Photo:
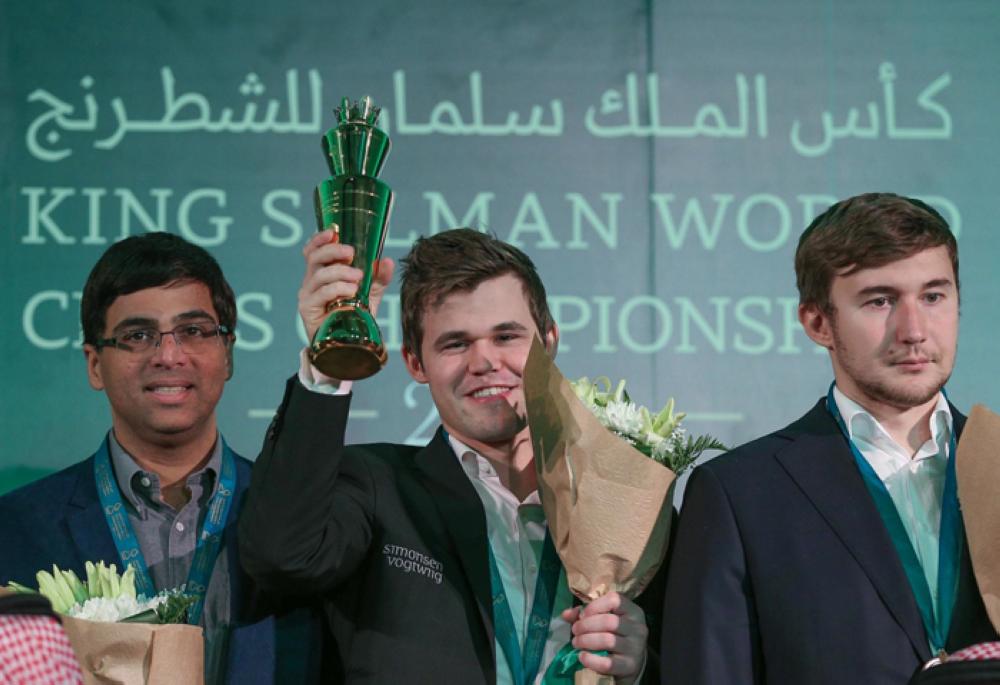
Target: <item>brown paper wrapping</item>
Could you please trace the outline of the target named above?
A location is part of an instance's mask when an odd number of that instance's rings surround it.
[[[600,674],[589,669],[582,669],[574,672],[574,685],[614,685],[615,681],[614,677]]]
[[[584,601],[590,601],[614,590],[634,599],[645,588],[663,562],[669,537],[671,497],[675,474],[604,428],[579,399],[536,337],[526,363],[523,379],[527,415],[533,447],[542,503],[555,547],[565,568],[570,589]]]
[[[956,470],[959,499],[975,577],[988,615],[995,629],[1000,633],[1000,495],[1000,417],[981,404],[972,408],[957,447]]]
[[[86,685],[202,685],[204,681],[204,646],[201,627],[186,625],[156,625],[137,623],[107,623],[90,621],[62,616],[62,621],[81,667]]]

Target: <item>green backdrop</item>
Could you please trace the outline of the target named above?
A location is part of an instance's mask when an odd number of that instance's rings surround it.
[[[105,399],[86,384],[78,320],[79,293],[93,261],[116,239],[150,230],[174,231],[206,247],[219,259],[240,299],[236,370],[220,406],[220,426],[237,451],[253,457],[302,344],[295,309],[303,243],[313,230],[311,188],[327,174],[319,143],[340,97],[374,96],[394,145],[382,176],[397,194],[386,253],[398,259],[414,237],[463,223],[486,229],[525,248],[541,269],[563,334],[558,361],[566,375],[625,377],[636,400],[657,405],[674,395],[691,428],[736,444],[796,418],[824,391],[832,373],[825,355],[798,328],[792,257],[798,234],[830,201],[863,191],[893,191],[922,197],[942,211],[960,237],[963,291],[960,354],[949,393],[961,408],[981,401],[1000,409],[996,262],[1000,87],[1000,3],[968,0],[899,2],[790,0],[748,3],[737,0],[578,2],[163,2],[11,0],[0,5],[0,203],[2,277],[0,490],[81,459],[95,449],[110,423]],[[350,439],[424,442],[436,425],[428,393],[410,382],[399,360],[398,293],[394,288],[380,320],[392,348],[389,367],[357,388]]]

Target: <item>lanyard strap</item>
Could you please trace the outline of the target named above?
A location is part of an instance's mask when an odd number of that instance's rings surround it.
[[[873,499],[897,553],[918,606],[932,650],[936,653],[944,650],[951,622],[957,587],[957,573],[963,535],[957,492],[955,465],[956,442],[955,431],[951,431],[946,462],[946,476],[943,490],[939,536],[937,606],[932,601],[927,580],[895,505],[885,485],[854,443],[834,398],[833,389],[835,384],[831,384],[827,397],[827,407],[847,440],[866,487]]]
[[[518,642],[515,624],[492,547],[488,545],[494,624],[497,637],[513,677],[514,685],[527,685],[534,681],[540,666],[548,632],[561,566],[550,533],[546,532],[540,565],[523,652]]]
[[[198,537],[195,553],[184,588],[185,593],[195,597],[196,601],[188,610],[188,622],[196,626],[200,620],[209,581],[220,549],[222,536],[235,490],[236,472],[234,455],[223,439],[223,448],[221,472],[215,492],[210,499],[203,525]],[[94,455],[94,473],[102,509],[121,561],[123,573],[128,566],[134,568],[136,586],[139,593],[151,598],[157,593],[133,528],[130,522],[112,470],[108,441],[106,437],[100,448]]]

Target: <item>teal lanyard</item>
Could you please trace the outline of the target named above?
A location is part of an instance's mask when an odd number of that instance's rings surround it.
[[[551,536],[546,532],[540,566],[523,651],[519,645],[514,620],[492,548],[488,545],[494,624],[497,637],[513,677],[514,685],[527,685],[534,681],[540,666],[547,638],[561,567]]]
[[[958,562],[963,538],[963,528],[959,510],[955,469],[956,438],[954,428],[950,436],[943,493],[939,536],[938,587],[937,607],[935,612],[926,578],[895,505],[884,484],[852,440],[835,401],[831,383],[827,398],[827,407],[847,440],[865,484],[874,501],[898,555],[916,600],[927,635],[933,651],[939,653],[944,650],[951,622],[957,587]]]
[[[196,601],[188,610],[188,622],[196,626],[200,621],[208,585],[221,544],[221,539],[235,490],[236,473],[235,458],[224,440],[221,471],[217,488],[210,501],[184,589],[184,593],[195,597]],[[123,571],[130,566],[135,569],[136,590],[150,599],[157,593],[128,516],[112,470],[107,437],[94,456],[94,471],[102,509],[121,561]]]

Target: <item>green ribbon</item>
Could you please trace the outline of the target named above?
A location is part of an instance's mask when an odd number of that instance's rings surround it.
[[[573,683],[576,672],[584,668],[579,659],[580,649],[573,647],[571,643],[566,643],[557,653],[550,664],[543,678],[542,685],[561,685],[569,683]],[[604,650],[590,652],[600,656],[609,656],[608,652]]]

